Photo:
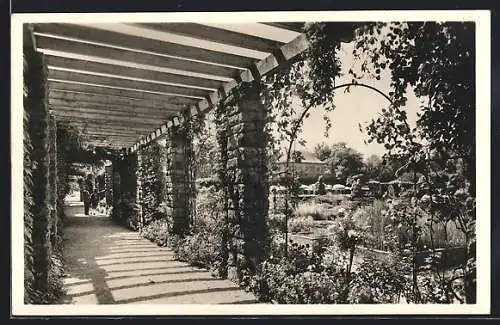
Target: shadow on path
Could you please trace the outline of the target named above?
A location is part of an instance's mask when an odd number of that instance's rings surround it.
[[[61,303],[68,304],[109,304],[148,303],[238,304],[257,303],[254,296],[244,291],[232,282],[213,278],[207,270],[192,267],[185,263],[173,260],[173,253],[170,249],[158,246],[141,237],[136,233],[116,224],[104,215],[83,216],[83,206],[73,204],[66,207],[66,214],[64,236],[64,249],[66,276],[64,279],[66,294]]]

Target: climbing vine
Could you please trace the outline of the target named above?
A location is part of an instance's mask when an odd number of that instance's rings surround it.
[[[24,200],[24,273],[25,303],[31,303],[33,294],[34,271],[33,260],[33,244],[32,240],[33,228],[33,203],[32,188],[33,184],[32,167],[31,153],[33,149],[30,136],[29,127],[30,116],[28,102],[28,85],[24,81],[23,88],[23,103],[24,107],[23,122],[23,141],[24,155],[23,178]],[[23,56],[23,64],[24,80],[26,80],[26,76],[28,65],[26,55],[25,53]]]
[[[164,199],[164,183],[163,166],[165,162],[164,158],[165,154],[165,149],[158,142],[152,142],[140,150],[138,154],[140,161],[137,171],[137,178],[140,182],[140,200],[142,219],[143,221],[141,226],[145,226],[154,220],[160,219],[162,216],[161,212],[158,210]]]

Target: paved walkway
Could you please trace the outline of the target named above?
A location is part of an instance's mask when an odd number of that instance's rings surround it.
[[[105,216],[83,216],[83,206],[73,204],[66,207],[67,221],[65,229],[65,246],[64,250],[66,275],[64,279],[66,294],[62,303],[69,304],[240,304],[258,303],[253,295],[242,290],[235,284],[228,280],[214,279],[207,270],[192,267],[185,263],[173,260],[173,252],[167,248],[160,247],[141,237],[136,233],[117,225]]]

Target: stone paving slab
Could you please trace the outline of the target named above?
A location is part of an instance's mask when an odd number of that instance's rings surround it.
[[[118,225],[104,215],[84,216],[82,205],[71,205],[66,208],[65,242],[64,249],[66,275],[64,282],[66,294],[61,303],[66,304],[253,304],[258,303],[253,295],[244,291],[231,281],[216,279],[207,270],[193,267],[185,263],[174,260],[172,251],[168,248],[160,247],[141,237],[136,233]]]

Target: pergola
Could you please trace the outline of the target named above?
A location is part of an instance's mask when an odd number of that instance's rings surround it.
[[[90,24],[44,23],[30,25],[29,31],[36,51],[44,53],[48,67],[48,93],[50,110],[57,120],[74,126],[84,135],[88,144],[97,147],[125,149],[131,152],[163,135],[170,126],[182,124],[184,114],[196,115],[209,109],[228,94],[239,82],[256,80],[286,64],[308,47],[305,35],[301,33],[303,23],[266,23],[225,24],[171,23],[112,23]],[[345,28],[345,24],[339,23],[339,29]],[[352,34],[352,29],[346,28],[347,32]]]
[[[266,136],[265,123],[267,110],[260,97],[260,78],[288,65],[308,48],[307,37],[301,33],[303,23],[281,23],[210,24],[187,23],[102,23],[97,24],[41,23],[26,25],[24,38],[25,78],[25,109],[29,110],[24,124],[35,149],[31,157],[45,167],[36,170],[36,178],[43,191],[38,204],[44,222],[52,224],[59,219],[44,212],[47,201],[56,206],[58,160],[64,160],[65,151],[58,149],[57,123],[66,123],[78,129],[82,138],[92,148],[119,149],[107,178],[113,207],[113,219],[136,230],[146,223],[143,212],[143,181],[155,175],[157,169],[144,171],[147,159],[151,158],[154,139],[165,139],[164,193],[156,199],[165,203],[173,234],[182,237],[190,230],[193,214],[192,203],[196,196],[190,163],[189,123],[185,123],[185,119],[205,112],[216,106],[221,109],[216,112],[221,121],[216,128],[224,145],[219,146],[220,172],[219,179],[226,192],[224,212],[231,250],[225,267],[228,278],[235,279],[241,275],[241,268],[258,262],[265,254],[268,197]],[[353,23],[338,23],[340,41],[349,40],[353,33]],[[51,229],[40,223],[40,251],[42,255],[47,233],[57,234],[57,227]],[[136,204],[142,206],[138,214],[129,210]],[[63,210],[59,201],[58,212]],[[239,90],[231,97],[233,89]],[[46,268],[39,272],[48,273]]]

